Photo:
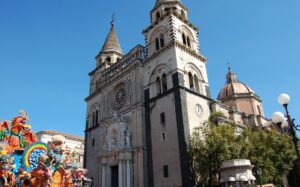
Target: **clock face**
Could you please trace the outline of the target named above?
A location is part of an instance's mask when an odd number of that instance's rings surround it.
[[[200,104],[196,104],[196,106],[195,111],[197,116],[201,116],[203,113],[203,109],[201,105]]]
[[[127,95],[125,86],[121,86],[116,90],[115,95],[115,100],[118,105],[123,106],[125,104]]]

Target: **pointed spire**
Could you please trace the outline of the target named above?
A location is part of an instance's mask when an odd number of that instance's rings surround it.
[[[123,54],[123,52],[120,45],[119,41],[116,34],[114,22],[115,20],[115,16],[113,15],[111,23],[111,26],[110,31],[108,35],[100,52],[100,54],[104,52],[116,52],[122,54]]]

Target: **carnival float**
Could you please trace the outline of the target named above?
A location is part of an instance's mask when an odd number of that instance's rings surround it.
[[[31,131],[31,126],[27,123],[29,119],[27,113],[23,111],[19,111],[21,115],[13,118],[12,121],[4,121],[0,122],[0,187],[28,187],[26,186],[35,187],[78,187],[83,186],[83,182],[86,178],[85,177],[87,170],[79,167],[77,163],[73,162],[72,155],[72,150],[65,145],[65,137],[59,135],[53,136],[51,141],[47,143],[39,142],[34,132]]]

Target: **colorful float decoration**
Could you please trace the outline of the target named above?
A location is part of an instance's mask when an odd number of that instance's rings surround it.
[[[23,111],[19,111],[21,115],[16,117],[11,121],[4,121],[0,122],[0,187],[28,187],[26,186],[35,187],[77,187],[82,186],[86,176],[87,170],[79,167],[78,164],[73,162],[72,155],[74,155],[71,149],[64,145],[65,139],[62,135],[53,136],[52,141],[47,144],[42,142],[38,142],[35,134],[31,130],[31,126],[27,123],[29,119],[27,113]]]

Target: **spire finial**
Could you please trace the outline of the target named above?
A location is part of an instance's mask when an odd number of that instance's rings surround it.
[[[228,68],[228,72],[226,76],[227,81],[227,85],[228,83],[237,82],[237,78],[234,72],[231,71],[231,65],[229,61],[227,62]]]
[[[114,26],[115,18],[115,14],[113,12],[112,17],[111,26]]]
[[[229,61],[227,60],[228,71],[231,72],[231,65]]]

